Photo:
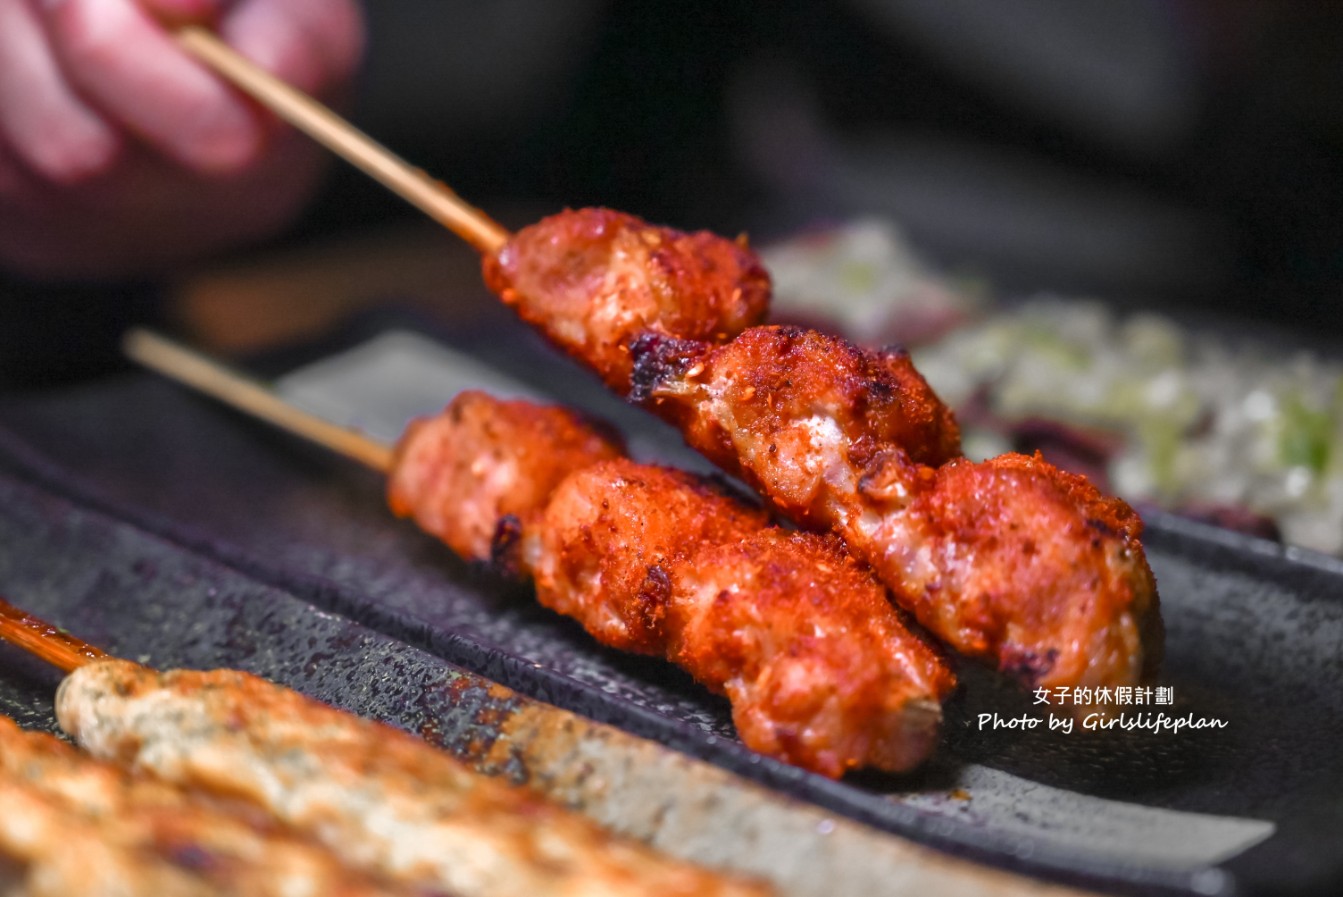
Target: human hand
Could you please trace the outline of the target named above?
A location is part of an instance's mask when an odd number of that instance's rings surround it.
[[[142,275],[225,246],[263,236],[285,225],[313,190],[323,152],[236,92],[177,47],[170,28],[190,22],[210,24],[227,43],[288,83],[330,102],[348,87],[362,50],[363,24],[356,0],[0,0],[0,263],[33,278],[67,279]]]

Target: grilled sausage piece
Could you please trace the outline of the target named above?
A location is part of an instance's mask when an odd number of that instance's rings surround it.
[[[122,762],[180,786],[243,801],[338,852],[344,861],[372,875],[467,897],[652,895],[742,897],[767,893],[760,886],[674,861],[638,844],[613,837],[588,820],[521,789],[481,775],[407,733],[335,709],[251,675],[233,671],[153,671],[123,660],[90,662],[67,677],[58,691],[56,711],[60,726],[95,756]]]
[[[23,731],[9,719],[0,717],[0,872],[0,893],[58,897],[82,895],[237,895],[241,897],[284,897],[303,894],[360,897],[376,895],[413,895],[418,891],[353,870],[318,842],[300,836],[241,802],[188,792],[173,785],[95,759],[50,735]]]

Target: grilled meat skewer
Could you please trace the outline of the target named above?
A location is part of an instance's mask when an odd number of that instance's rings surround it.
[[[805,528],[837,533],[857,556],[871,565],[902,606],[957,652],[984,660],[1030,687],[1135,685],[1154,676],[1163,643],[1155,584],[1139,540],[1141,522],[1128,506],[1036,458],[1009,455],[976,465],[962,459],[955,420],[902,352],[870,352],[823,333],[783,327],[730,328],[710,312],[699,327],[705,335],[686,336],[704,307],[674,291],[666,304],[649,303],[647,289],[626,289],[630,256],[608,251],[584,229],[598,211],[565,212],[522,230],[484,260],[485,281],[526,320],[599,374],[618,392],[646,405],[681,430],[689,445],[757,490],[774,509]],[[705,288],[714,296],[730,295],[741,269],[706,264]],[[637,270],[654,270],[646,259]],[[747,325],[754,315],[733,319]]]
[[[215,893],[247,881],[248,871],[214,867],[186,880],[170,867],[174,862],[225,865],[248,855],[272,859],[277,882],[301,894],[314,873],[332,876],[306,853],[309,839],[352,868],[344,883],[311,893],[359,893],[358,887],[392,882],[417,894],[492,895],[706,895],[764,897],[766,886],[703,870],[610,835],[591,821],[506,782],[484,776],[405,732],[354,716],[241,671],[157,671],[112,657],[0,599],[0,637],[69,672],[56,693],[56,715],[61,727],[96,758],[129,770],[129,777],[106,766],[82,765],[74,779],[60,771],[74,763],[66,745],[0,728],[0,785],[31,814],[0,817],[0,873],[20,882],[28,870],[63,893],[62,882],[78,882],[80,872],[65,859],[40,853],[56,827],[69,821],[117,881],[146,884],[148,893]],[[141,815],[121,836],[97,828],[127,809]],[[248,833],[248,826],[277,837],[271,854]],[[196,806],[238,818],[193,822]]]
[[[569,353],[581,359],[615,391],[626,392],[632,371],[630,345],[642,334],[651,333],[678,338],[721,341],[765,319],[771,287],[767,273],[743,240],[730,241],[707,232],[687,233],[646,223],[633,215],[602,208],[586,208],[550,216],[510,237],[497,251],[483,256],[485,283],[524,319]]]
[[[1156,589],[1138,538],[1141,526],[1130,508],[1040,461],[1009,456],[978,466],[952,461],[945,475],[935,465],[948,447],[945,437],[884,441],[881,426],[845,433],[833,408],[817,407],[813,395],[790,395],[789,369],[745,369],[717,384],[718,399],[705,393],[703,371],[714,345],[722,348],[718,373],[734,370],[732,337],[763,318],[769,281],[753,258],[726,250],[705,236],[672,236],[675,262],[667,264],[661,232],[601,210],[567,212],[512,234],[351,127],[327,109],[279,83],[202,31],[186,43],[206,62],[267,106],[428,212],[483,253],[485,280],[519,314],[600,375],[618,393],[656,394],[665,416],[693,430],[687,439],[730,471],[742,472],[777,509],[805,524],[839,532],[933,631],[959,650],[988,660],[1030,685],[1101,686],[1135,683],[1152,676],[1163,651]],[[818,507],[797,504],[797,496],[769,488],[795,476],[769,476],[771,442],[758,439],[770,428],[798,443],[786,463],[814,472],[834,463],[838,489],[811,493]],[[738,430],[736,401],[722,401],[724,390],[747,402],[776,402],[801,414],[748,432]],[[658,353],[639,352],[651,342],[697,341],[702,359],[667,377]],[[891,378],[878,376],[856,397],[862,405],[883,405]],[[653,374],[638,368],[634,354],[655,358]],[[772,379],[781,389],[759,397],[760,383]],[[856,483],[863,483],[871,501],[853,501]],[[711,399],[716,407],[695,411],[694,403]],[[905,494],[920,486],[911,512]],[[1048,597],[1032,599],[1030,590],[1044,586]],[[981,516],[981,496],[992,512]],[[839,356],[857,351],[840,345]]]
[[[934,634],[963,655],[984,659],[1031,687],[1133,685],[1154,675],[1163,645],[1157,591],[1140,542],[1141,520],[1123,501],[1104,497],[1083,478],[1060,471],[1036,456],[1006,455],[977,464],[960,457],[952,418],[901,353],[867,353],[836,337],[790,327],[751,328],[723,345],[646,336],[634,347],[636,398],[679,427],[694,448],[756,488],[779,512],[809,528],[834,530],[857,556],[868,562],[900,603]]]
[[[341,862],[337,854],[292,832],[238,801],[184,791],[167,783],[92,758],[49,734],[22,731],[13,721],[0,716],[0,871],[0,893],[38,897],[144,894],[269,897],[305,894],[356,897],[424,894],[422,890],[372,878]]]
[[[395,451],[287,405],[258,384],[153,334],[136,330],[126,340],[128,355],[152,368],[389,474],[388,503],[465,558],[489,562],[536,581],[540,601],[576,617],[594,636],[620,648],[664,655],[731,699],[741,734],[749,746],[832,776],[859,764],[900,771],[911,767],[929,752],[940,722],[939,704],[955,683],[938,652],[909,630],[879,584],[846,557],[836,539],[784,533],[764,526],[765,517],[695,477],[625,461],[618,436],[569,411],[463,393],[441,416],[410,425]]]
[[[861,765],[901,772],[919,764],[936,745],[941,703],[956,681],[936,651],[908,629],[879,584],[846,554],[837,539],[768,527],[766,515],[699,477],[624,459],[618,441],[566,409],[493,399],[481,393],[460,394],[440,416],[412,423],[399,444],[389,483],[389,504],[469,559],[490,562],[534,579],[539,602],[579,620],[597,639],[620,649],[667,657],[712,689],[729,696],[738,733],[749,747],[832,777]]]

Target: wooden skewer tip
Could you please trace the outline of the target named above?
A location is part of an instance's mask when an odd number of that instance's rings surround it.
[[[344,427],[301,409],[285,401],[264,385],[190,349],[148,330],[135,327],[123,337],[123,350],[128,357],[146,367],[214,398],[229,406],[272,424],[384,473],[391,470],[394,454],[391,448],[361,432]]]
[[[111,657],[106,652],[33,615],[14,606],[0,597],[0,639],[16,646],[67,673],[88,663]]]

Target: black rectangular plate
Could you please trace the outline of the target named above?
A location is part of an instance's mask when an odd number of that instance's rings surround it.
[[[1343,563],[1165,517],[1150,519],[1146,544],[1160,587],[1168,637],[1164,682],[1174,690],[1175,707],[1133,708],[1224,720],[1226,727],[1180,732],[1075,733],[980,730],[979,713],[1032,714],[1032,700],[971,669],[949,709],[939,759],[912,777],[855,776],[835,783],[751,754],[735,740],[727,706],[666,664],[597,647],[578,626],[535,605],[526,590],[460,563],[443,547],[386,511],[380,477],[149,374],[130,372],[80,386],[0,397],[0,593],[127,657],[152,652],[156,665],[235,666],[268,674],[389,719],[397,716],[380,702],[414,702],[425,675],[415,664],[340,661],[330,647],[333,614],[535,697],[664,743],[868,824],[972,858],[1047,878],[1121,893],[1336,893],[1343,884],[1343,858],[1336,849],[1343,810]],[[1011,813],[936,812],[926,795],[956,792],[957,776],[972,764],[1084,799],[1271,823],[1274,834],[1244,853],[1197,868],[1150,862],[1118,843],[1101,852],[1060,847],[1072,842],[1008,823]],[[251,361],[270,374],[390,326],[415,326],[551,394],[604,413],[670,458],[688,458],[676,435],[607,395],[587,375],[547,351],[532,334],[501,313],[451,335],[384,311],[353,323],[329,342]],[[143,542],[70,536],[70,514],[95,514],[300,600],[269,615],[220,608],[209,581],[148,557]],[[50,675],[9,652],[0,657],[0,706],[29,725],[50,727]],[[253,637],[258,628],[286,634],[280,641]],[[1035,812],[1023,792],[1020,817]],[[377,687],[361,678],[379,668]]]

